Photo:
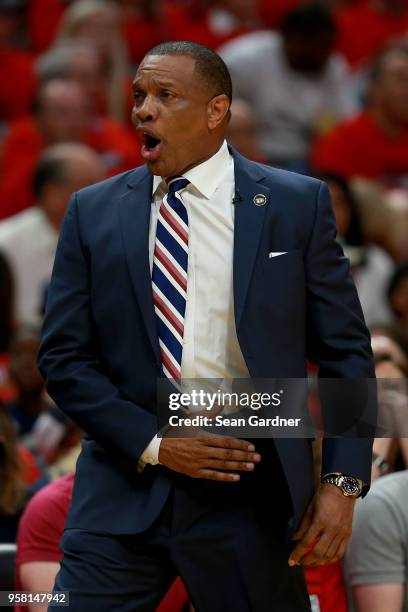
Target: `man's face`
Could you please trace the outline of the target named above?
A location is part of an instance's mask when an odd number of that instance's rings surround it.
[[[71,61],[70,70],[70,78],[80,85],[80,86],[85,93],[89,101],[98,109],[98,105],[106,99],[106,83],[101,58],[95,50],[91,49],[85,49],[78,52]]]
[[[132,115],[133,123],[141,138],[142,144],[142,156],[148,166],[151,173],[164,177],[169,177],[178,175],[208,158],[208,153],[212,154],[213,139],[208,124],[207,106],[211,97],[195,73],[195,61],[189,56],[147,56],[139,67],[133,84],[134,104]]]
[[[43,101],[41,109],[38,114],[40,128],[46,144],[52,144],[67,141],[81,141],[88,127],[89,115],[89,106],[87,98],[79,85],[74,82],[67,82],[59,81],[49,83],[46,87],[46,92],[43,96]]]

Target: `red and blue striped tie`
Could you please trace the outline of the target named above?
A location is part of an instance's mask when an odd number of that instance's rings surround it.
[[[183,345],[184,325],[187,291],[188,245],[189,239],[188,214],[179,192],[187,187],[189,181],[183,177],[175,177],[168,182],[169,190],[161,203],[158,215],[152,274],[152,287],[163,369],[165,376],[180,382],[181,376],[181,365]]]

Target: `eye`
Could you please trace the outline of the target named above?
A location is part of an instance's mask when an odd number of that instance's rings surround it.
[[[169,99],[174,97],[174,95],[171,91],[167,90],[162,90],[160,94],[162,98]]]
[[[133,93],[133,97],[136,104],[140,104],[144,98],[144,94],[143,92],[139,90],[135,90]]]

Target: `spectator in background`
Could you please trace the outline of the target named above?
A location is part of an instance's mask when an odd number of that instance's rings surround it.
[[[294,9],[283,21],[280,34],[273,32],[255,32],[237,39],[221,48],[220,53],[230,69],[236,94],[250,104],[256,117],[263,153],[271,163],[299,170],[306,170],[311,139],[316,134],[327,129],[335,122],[353,112],[354,107],[348,85],[348,73],[344,60],[333,53],[335,26],[330,13],[319,3],[311,2]]]
[[[389,307],[387,297],[387,288],[393,271],[394,265],[392,260],[385,250],[374,244],[367,244],[364,237],[356,201],[352,191],[347,181],[339,176],[332,174],[324,174],[320,177],[327,182],[331,193],[333,206],[335,214],[338,233],[338,239],[350,261],[351,269],[367,325],[390,322],[392,318],[392,313]]]
[[[55,406],[46,393],[43,381],[39,373],[36,361],[39,347],[39,330],[32,328],[21,328],[16,334],[10,346],[10,359],[9,366],[10,378],[14,383],[17,391],[15,400],[4,403],[12,419],[24,451],[29,451],[34,460],[41,466],[43,481],[47,482],[52,474],[66,473],[67,467],[71,466],[72,470],[79,452],[78,446],[82,437],[82,431]]]
[[[103,177],[103,167],[101,161],[94,151],[84,145],[75,143],[62,143],[45,150],[40,159],[34,172],[33,187],[37,205],[26,210],[0,223],[0,249],[7,256],[14,275],[16,287],[16,316],[19,323],[26,324],[37,324],[41,323],[44,294],[50,278],[59,233],[66,207],[71,194],[85,186],[100,181]],[[58,122],[66,126],[65,120]],[[70,92],[63,87],[61,94],[65,91]]]
[[[384,51],[373,65],[368,96],[368,107],[357,115],[334,128],[334,130],[316,142],[312,152],[312,165],[317,171],[337,173],[345,178],[358,176],[378,180],[389,186],[406,186],[408,177],[408,48],[401,46],[395,46]]]
[[[0,220],[35,204],[35,196],[32,189],[32,181],[35,168],[41,153],[44,148],[53,144],[68,141],[83,142],[99,153],[105,167],[106,174],[114,174],[139,165],[141,161],[139,144],[133,132],[113,120],[101,117],[92,112],[92,104],[81,86],[76,81],[56,79],[43,84],[38,95],[35,115],[15,121],[5,142],[2,179],[0,181]]]
[[[369,495],[356,504],[353,522],[353,529],[346,557],[346,574],[352,588],[356,612],[401,612],[408,609],[408,471],[404,470],[385,476],[374,481]]]
[[[86,93],[89,103],[97,114],[105,116],[108,114],[108,100],[107,81],[104,74],[100,56],[92,44],[88,41],[72,41],[68,40],[55,45],[37,59],[36,66],[37,76],[41,84],[56,79],[69,79],[77,82]]]
[[[249,104],[243,100],[238,99],[234,99],[230,105],[231,117],[228,125],[227,136],[228,143],[235,147],[241,154],[249,159],[262,163],[266,161],[260,148],[255,117]]]
[[[59,546],[60,539],[62,535],[68,508],[71,500],[74,477],[73,473],[62,477],[49,484],[36,493],[30,501],[20,521],[17,538],[16,579],[16,589],[45,592],[53,591],[54,578],[59,568],[59,562],[62,555]],[[46,612],[48,605],[38,606],[32,607],[20,605],[15,606],[15,612]]]
[[[67,513],[71,500],[75,474],[71,473],[59,478],[46,486],[31,499],[21,519],[18,532],[17,543],[16,572],[16,590],[25,590],[45,592],[52,591],[62,555],[59,544],[64,528]],[[156,612],[182,612],[185,608],[188,601],[188,595],[181,581],[177,579]],[[35,605],[34,607],[16,606],[15,612],[46,612],[47,606],[42,606]]]
[[[100,0],[78,0],[70,5],[64,13],[61,21],[57,41],[71,40],[78,41],[82,40],[89,41],[99,54],[102,65],[103,72],[108,84],[108,112],[111,117],[117,120],[127,119],[128,106],[126,92],[129,87],[131,75],[125,45],[121,37],[119,12],[114,3]]]
[[[3,0],[0,4],[0,62],[1,68],[0,91],[0,130],[3,131],[7,127],[3,124],[28,112],[35,94],[36,84],[33,68],[33,61],[31,55],[21,48],[21,41],[22,25],[27,5],[26,0]],[[12,82],[14,87],[9,87]]]
[[[347,59],[353,68],[358,68],[371,60],[391,40],[401,36],[408,31],[408,5],[406,0],[363,0],[362,2],[352,3],[339,9],[336,16],[336,23],[338,32],[337,41],[337,48]]]

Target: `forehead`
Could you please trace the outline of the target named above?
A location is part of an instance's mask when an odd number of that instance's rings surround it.
[[[152,55],[144,58],[137,71],[134,81],[134,83],[139,83],[142,81],[156,81],[170,83],[181,86],[187,86],[191,84],[194,79],[195,73],[195,61],[192,57],[183,55]]]

